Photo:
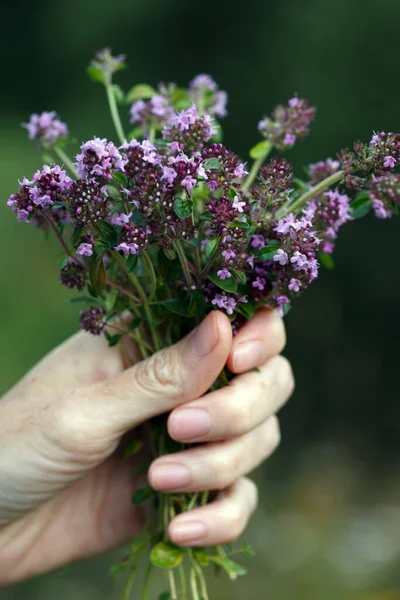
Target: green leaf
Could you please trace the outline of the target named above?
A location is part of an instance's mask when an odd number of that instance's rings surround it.
[[[153,547],[150,553],[150,560],[153,565],[160,568],[165,569],[169,569],[177,567],[181,563],[183,559],[184,553],[182,549],[169,542],[160,542]]]
[[[214,275],[209,275],[208,278],[217,286],[227,292],[231,292],[233,293],[237,291],[237,282],[235,278],[236,277],[231,276],[230,278],[222,280],[216,274]]]
[[[131,141],[133,139],[138,139],[142,137],[145,132],[145,128],[143,127],[136,127],[129,132],[127,137],[128,141]]]
[[[81,296],[77,297],[69,299],[69,302],[73,304],[79,304],[83,303],[96,304],[96,302],[98,303],[99,301],[95,301],[97,300],[92,297],[86,296]]]
[[[231,229],[234,228],[238,227],[241,228],[246,228],[248,227],[248,223],[247,222],[239,221],[235,221],[233,222],[229,222],[227,223],[227,227]]]
[[[140,99],[148,99],[157,94],[157,91],[151,86],[147,84],[137,84],[131,88],[128,92],[125,97],[125,102],[129,104],[134,102]]]
[[[193,202],[189,199],[185,198],[183,199],[179,199],[179,198],[175,200],[174,205],[174,209],[177,216],[182,219],[186,219],[192,215],[193,207]]]
[[[133,557],[142,551],[146,546],[149,541],[150,537],[148,533],[144,533],[144,534],[140,536],[135,538],[130,547],[129,557],[131,558]]]
[[[250,157],[255,160],[258,159],[266,157],[268,155],[272,148],[272,144],[267,140],[263,140],[254,146],[250,151]]]
[[[112,181],[118,184],[120,184],[124,186],[125,187],[126,186],[128,181],[127,176],[122,173],[117,171],[112,173]]]
[[[259,256],[262,260],[272,260],[274,257],[278,249],[277,247],[269,247],[267,246],[260,251]]]
[[[114,94],[116,101],[119,104],[124,104],[125,100],[125,94],[121,87],[119,85],[113,84],[112,86],[112,90]]]
[[[106,295],[105,300],[105,308],[107,313],[111,313],[115,305],[117,298],[118,294],[117,290],[113,290]]]
[[[169,299],[162,302],[161,301],[161,305],[167,310],[174,313],[182,316],[189,317],[190,315],[188,308],[187,302],[183,300],[175,299]]]
[[[203,566],[208,566],[210,562],[210,557],[208,553],[202,548],[194,548],[193,551],[194,556],[198,563]]]
[[[172,598],[171,593],[169,591],[165,591],[159,596],[159,600],[171,600]]]
[[[138,255],[134,255],[130,254],[127,259],[126,262],[126,266],[127,272],[128,274],[132,272],[136,267],[138,262]]]
[[[139,439],[135,439],[129,441],[124,448],[122,454],[122,458],[127,458],[136,455],[140,451],[143,446],[143,441]]]
[[[124,561],[121,562],[121,563],[114,565],[112,565],[109,569],[109,575],[112,577],[116,577],[121,574],[123,570],[127,567],[127,563]]]
[[[131,500],[132,504],[136,505],[139,504],[143,503],[149,499],[154,493],[154,489],[149,486],[145,486],[147,487],[140,488],[134,493]]]
[[[283,309],[283,313],[285,317],[289,312],[291,309],[291,302],[289,301],[288,303],[283,305],[282,307]]]
[[[205,248],[205,255],[207,259],[209,259],[214,255],[218,248],[221,238],[220,236],[216,237],[209,239]]]
[[[243,272],[238,272],[237,270],[233,269],[231,269],[231,271],[236,278],[241,284],[246,285],[247,281],[246,274]]]
[[[42,154],[42,162],[50,165],[54,163],[54,157],[50,154],[45,152],[43,153]]]
[[[221,163],[220,162],[217,158],[213,157],[208,159],[207,159],[204,164],[204,169],[218,169],[221,167]]]
[[[102,255],[99,255],[89,266],[89,276],[92,287],[96,294],[101,294],[105,288],[106,284],[106,270],[103,261]]]
[[[92,81],[95,82],[99,82],[105,84],[105,76],[102,70],[96,67],[92,66],[88,66],[87,69],[87,73]]]
[[[136,316],[131,323],[129,327],[131,331],[132,330],[135,330],[140,324],[142,320],[142,317],[138,316]]]
[[[335,264],[331,254],[330,254],[320,251],[318,254],[319,260],[322,265],[326,268],[330,270],[334,269]]]
[[[120,334],[111,335],[107,330],[106,332],[105,330],[104,335],[107,340],[109,344],[109,347],[113,347],[117,345],[121,339],[122,335]]]
[[[257,304],[251,301],[248,301],[250,302],[238,304],[235,308],[235,312],[237,312],[249,320],[253,317],[257,310]]]
[[[195,291],[191,293],[189,307],[188,311],[191,316],[197,316],[201,317],[204,315],[206,308],[206,302],[203,293],[199,291]]]
[[[230,559],[224,557],[218,556],[210,556],[210,560],[224,569],[231,579],[233,580],[237,579],[238,576],[242,576],[247,574],[246,568]]]

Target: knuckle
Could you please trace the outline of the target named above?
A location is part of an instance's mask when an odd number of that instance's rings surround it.
[[[179,353],[169,350],[165,350],[154,355],[145,361],[143,361],[137,365],[136,379],[139,386],[146,392],[150,394],[158,393],[162,392],[166,397],[172,397],[178,401],[183,400],[186,381],[186,373]]]
[[[230,399],[230,403],[229,408],[226,408],[229,416],[225,416],[230,435],[239,435],[248,431],[251,427],[251,414],[249,393],[245,395],[239,392],[239,388],[232,388],[232,395]]]
[[[249,500],[249,504],[250,512],[252,513],[255,509],[257,507],[258,501],[258,488],[256,484],[250,479],[245,478],[244,482],[247,487],[248,491],[247,492]]]
[[[106,434],[96,421],[96,425],[85,411],[86,402],[82,391],[77,388],[69,390],[62,397],[55,409],[54,421],[56,425],[46,435],[59,447],[60,447],[70,455],[77,457],[83,461],[91,461],[104,458],[112,451],[107,443]]]
[[[224,490],[231,485],[232,482],[235,478],[235,476],[237,465],[235,464],[237,459],[231,454],[228,459],[226,456],[216,457],[213,461],[212,467],[213,473],[213,481],[216,481],[213,484],[213,488],[220,491]]]

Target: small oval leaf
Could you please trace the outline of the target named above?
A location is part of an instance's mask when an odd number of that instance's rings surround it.
[[[231,276],[230,278],[222,280],[217,276],[219,275],[209,275],[208,278],[217,286],[227,292],[229,292],[233,293],[237,291],[237,282],[235,277]]]
[[[182,219],[186,219],[192,215],[193,207],[193,202],[190,200],[186,198],[182,199],[176,199],[174,203],[174,209],[177,216]]]
[[[150,554],[150,560],[153,565],[160,568],[165,569],[169,569],[177,567],[181,563],[183,559],[184,553],[182,549],[169,542],[160,542],[153,547]]]
[[[143,503],[146,501],[153,495],[154,491],[150,486],[145,486],[147,487],[140,488],[134,493],[131,500],[132,504],[136,505],[139,504]]]

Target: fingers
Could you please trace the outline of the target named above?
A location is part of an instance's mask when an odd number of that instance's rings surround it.
[[[169,528],[169,537],[172,542],[181,546],[211,546],[233,542],[242,534],[250,517],[254,511],[257,503],[257,489],[254,483],[246,478],[241,478],[225,491],[220,493],[212,503],[180,515],[171,522]]]
[[[181,403],[193,400],[207,391],[222,370],[230,350],[232,341],[231,325],[227,317],[219,312],[213,311],[195,330],[177,344],[161,351],[112,378],[89,387],[79,388],[66,394],[63,401],[57,406],[57,416],[58,428],[64,430],[63,439],[66,435],[77,447],[82,442],[86,450],[90,445],[91,434],[100,440],[100,446],[104,445],[102,436],[116,440],[126,431],[156,415],[169,411]]]
[[[232,348],[227,361],[228,368],[235,373],[242,373],[264,364],[268,360],[282,351],[286,342],[285,328],[282,320],[276,311],[265,307],[259,309],[254,317],[243,326],[233,340]]]
[[[169,435],[177,441],[187,443],[222,440],[227,439],[241,435],[253,429],[279,410],[285,403],[293,392],[294,382],[291,368],[289,363],[283,356],[277,356],[261,367],[259,372],[251,372],[234,378],[229,386],[210,393],[197,400],[185,404],[173,410],[168,420],[168,427]]]
[[[166,492],[194,492],[206,490],[222,490],[228,487],[239,478],[253,470],[273,452],[279,443],[280,435],[278,420],[274,415],[247,434],[229,441],[213,443],[197,446],[188,450],[160,457],[153,462],[149,470],[148,477],[150,485],[156,490]]]

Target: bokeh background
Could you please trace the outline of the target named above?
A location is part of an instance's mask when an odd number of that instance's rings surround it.
[[[2,7],[0,110],[0,288],[0,394],[13,384],[32,364],[77,328],[76,308],[68,304],[68,293],[57,284],[57,245],[26,225],[17,223],[5,203],[23,175],[30,176],[40,164],[40,157],[19,126],[32,112],[56,109],[79,142],[94,135],[113,136],[103,90],[88,81],[84,68],[96,50],[107,45],[128,55],[129,71],[121,73],[118,82],[126,87],[138,82],[176,81],[183,86],[198,72],[209,72],[230,95],[229,116],[225,123],[225,143],[246,158],[249,147],[258,141],[256,122],[276,104],[297,92],[319,108],[310,138],[290,153],[299,174],[303,165],[332,155],[356,139],[369,140],[372,129],[400,130],[400,85],[398,51],[400,8],[399,0],[297,0],[233,2],[229,0],[131,0],[71,0],[64,2],[30,0],[29,4],[5,2]],[[223,578],[213,586],[212,599],[237,600],[246,596],[262,600],[400,599],[400,552],[400,404],[399,400],[400,316],[400,221],[379,222],[370,217],[342,229],[335,257],[337,270],[323,273],[287,318],[288,342],[286,354],[291,359],[298,383],[294,397],[281,414],[283,440],[280,450],[255,476],[261,487],[261,504],[248,532],[257,553],[248,578],[233,585]],[[58,573],[0,591],[1,600],[118,599],[122,584],[108,579],[107,568],[113,557],[107,556],[66,568]]]

